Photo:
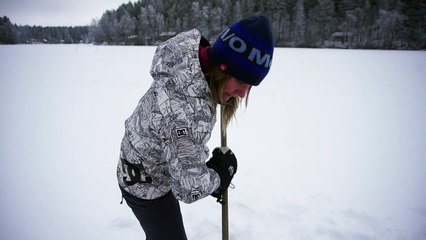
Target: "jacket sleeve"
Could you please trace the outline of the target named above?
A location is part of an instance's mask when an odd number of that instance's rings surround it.
[[[171,178],[170,183],[172,191],[177,199],[186,203],[191,203],[199,199],[206,197],[216,190],[220,184],[220,179],[217,173],[211,169],[207,168],[205,162],[210,154],[206,144],[210,137],[215,119],[215,111],[211,108],[211,104],[205,99],[196,97],[192,97],[184,93],[188,90],[181,86],[177,86],[173,80],[163,76],[163,86],[158,87],[156,93],[160,111],[162,113],[165,123],[162,132],[164,154],[163,158],[166,160]]]

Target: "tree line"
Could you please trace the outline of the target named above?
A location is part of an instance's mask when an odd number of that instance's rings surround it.
[[[388,49],[426,49],[426,4],[424,0],[266,0],[200,0],[196,1],[180,0],[140,0],[134,3],[129,2],[120,6],[115,10],[107,10],[100,19],[94,20],[89,26],[73,28],[49,28],[9,25],[0,22],[0,37],[13,40],[17,43],[29,42],[29,38],[37,41],[74,43],[79,42],[115,45],[155,45],[180,32],[194,28],[198,28],[204,36],[212,42],[221,31],[233,22],[245,17],[255,15],[264,15],[270,19],[275,40],[277,47],[310,47]],[[7,25],[12,30],[4,30]],[[2,33],[9,31],[9,35]]]
[[[12,23],[8,17],[4,16],[5,17],[0,18],[0,44],[22,44],[45,43],[54,43],[52,44],[61,43],[71,44],[74,43],[93,43],[94,39],[90,35],[89,28],[88,26],[66,27],[53,27],[31,26],[26,25],[22,26],[18,26]]]

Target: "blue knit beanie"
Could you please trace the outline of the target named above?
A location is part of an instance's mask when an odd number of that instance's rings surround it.
[[[213,46],[209,51],[209,56],[221,70],[225,71],[235,78],[243,82],[257,87],[268,73],[271,66],[274,47],[274,42],[271,30],[271,26],[267,18],[262,16],[255,16],[243,19],[233,24],[222,32],[216,40]]]

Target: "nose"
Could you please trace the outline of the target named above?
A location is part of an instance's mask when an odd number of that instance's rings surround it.
[[[237,94],[240,98],[244,98],[246,95],[250,87],[250,85],[246,84],[241,84],[236,90],[236,96]]]

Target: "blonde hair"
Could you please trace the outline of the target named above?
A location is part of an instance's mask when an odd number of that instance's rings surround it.
[[[224,108],[223,115],[225,130],[233,117],[234,118],[236,112],[242,101],[242,99],[238,97],[231,97],[226,103],[222,97],[222,91],[226,82],[232,78],[230,75],[223,71],[217,66],[211,64],[209,68],[210,70],[208,74],[208,78],[209,86],[212,96],[212,97],[216,104],[222,104]],[[248,98],[250,90],[249,89],[246,96],[245,104],[246,108],[248,104]]]

